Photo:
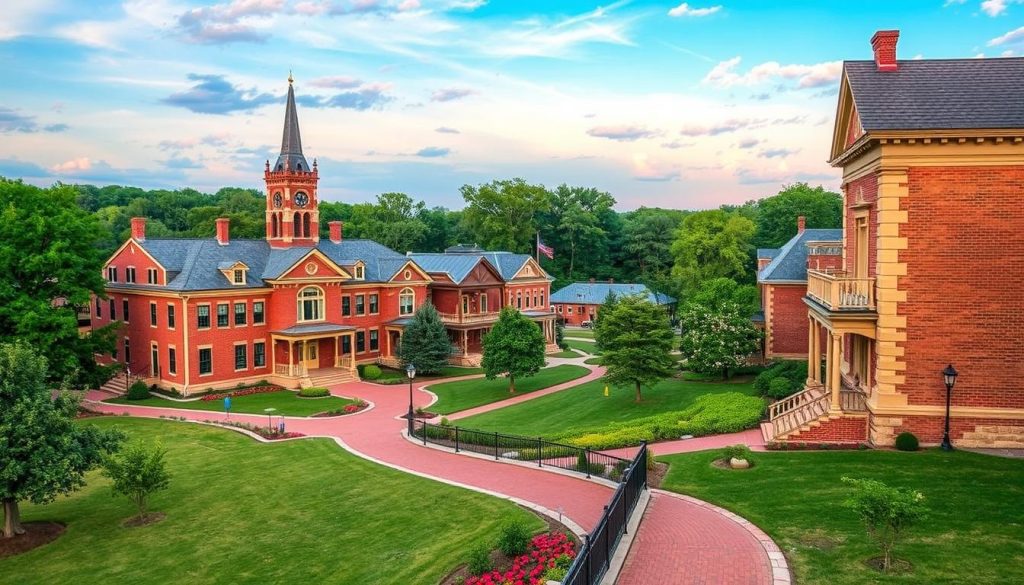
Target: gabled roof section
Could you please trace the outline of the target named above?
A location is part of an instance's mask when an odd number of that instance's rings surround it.
[[[643,284],[635,283],[622,283],[578,282],[569,285],[551,294],[549,299],[549,303],[582,304],[603,304],[610,292],[618,296],[630,296],[639,295],[656,304],[662,305],[675,303],[676,299],[668,295],[653,292]]]
[[[407,256],[428,273],[441,274],[447,275],[450,280],[456,284],[460,283],[482,262],[486,263],[492,272],[501,277],[499,270],[481,255],[477,254],[467,254],[459,253],[455,254],[433,253],[414,253]]]
[[[807,268],[808,242],[841,242],[843,233],[841,229],[806,229],[802,232],[797,234],[782,247],[772,261],[758,275],[758,282],[805,282],[807,278]]]
[[[300,257],[291,265],[284,270],[277,278],[306,280],[311,279],[326,279],[333,278],[352,279],[353,275],[332,260],[325,254],[317,248],[309,248],[306,254]],[[321,266],[330,272],[324,272],[320,270]]]
[[[497,267],[503,279],[509,281],[515,279],[522,269],[528,264],[533,263],[536,267],[547,280],[553,280],[529,254],[519,254],[501,251],[495,252],[488,252],[483,255],[496,267]]]

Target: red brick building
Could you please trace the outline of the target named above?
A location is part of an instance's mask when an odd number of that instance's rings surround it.
[[[840,267],[842,250],[842,229],[805,229],[804,216],[797,218],[798,233],[779,249],[758,249],[758,284],[760,292],[765,334],[764,343],[764,356],[765,360],[790,359],[808,359],[808,329],[804,324],[807,308],[803,300],[807,290],[807,276],[809,271],[831,271]]]
[[[527,255],[475,250],[423,256],[403,255],[370,240],[343,239],[341,222],[330,222],[327,240],[320,239],[317,163],[308,164],[302,150],[293,87],[289,84],[281,152],[274,165],[266,164],[266,238],[261,240],[231,239],[228,218],[217,220],[216,237],[209,239],[148,239],[143,218],[133,218],[131,236],[105,264],[107,298],[94,300],[92,327],[99,327],[118,320],[123,324],[114,359],[126,364],[131,373],[153,383],[188,393],[266,379],[289,387],[334,383],[355,379],[357,363],[383,362],[391,365],[403,330],[420,304],[433,302],[442,314],[453,343],[453,363],[478,364],[481,335],[489,329],[504,302],[516,307],[521,294],[531,295],[523,312],[538,322],[553,348],[554,318],[547,309],[550,277]]]
[[[668,295],[652,292],[645,285],[632,283],[597,282],[592,281],[572,283],[551,295],[551,310],[564,325],[578,327],[591,324],[597,316],[600,307],[610,294],[621,296],[641,295],[657,305],[662,305],[671,310],[674,306],[676,300]]]
[[[951,363],[960,372],[951,397],[951,436],[954,446],[1024,447],[1024,317],[1018,293],[1024,273],[1024,59],[896,60],[897,31],[880,31],[872,38],[875,60],[844,63],[830,163],[843,171],[844,220],[842,271],[809,272],[806,296],[808,340],[812,365],[807,391],[774,406],[765,433],[777,439],[796,441],[865,441],[890,446],[899,432],[912,431],[926,444],[939,443],[944,430],[946,391],[941,370]],[[812,348],[826,346],[824,355]]]

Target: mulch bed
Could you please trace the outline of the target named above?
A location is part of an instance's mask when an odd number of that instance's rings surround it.
[[[539,514],[532,510],[524,508],[546,522],[547,526],[545,532],[565,532],[575,544],[575,550],[580,551],[581,543],[574,533],[563,524],[555,519]],[[439,585],[463,585],[468,578],[472,576],[468,571],[468,564],[463,564],[441,580]],[[512,566],[513,558],[506,555],[499,550],[495,549],[491,553],[492,566],[502,573]],[[464,555],[469,556],[468,548]]]
[[[26,522],[21,525],[26,530],[26,534],[20,535],[10,539],[0,538],[0,559],[21,554],[54,541],[64,533],[66,529],[64,524],[53,522]]]
[[[667,474],[670,466],[666,463],[656,462],[653,469],[648,469],[648,485],[652,488],[660,488],[664,479]]]
[[[164,512],[155,512],[153,513],[146,513],[143,517],[135,516],[129,518],[122,522],[122,526],[128,528],[148,525],[157,523],[165,519],[166,515]]]

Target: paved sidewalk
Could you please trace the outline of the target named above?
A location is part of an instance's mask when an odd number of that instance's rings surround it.
[[[453,421],[507,407],[564,390],[595,380],[604,375],[604,368],[584,365],[581,358],[559,360],[565,363],[575,363],[591,370],[588,374],[582,377],[544,389],[518,395],[511,394],[509,398],[447,415],[448,420]],[[555,360],[551,359],[552,365],[556,365]]]

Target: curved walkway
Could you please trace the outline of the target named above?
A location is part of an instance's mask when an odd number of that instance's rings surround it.
[[[408,410],[408,387],[354,382],[332,387],[332,394],[361,398],[372,403],[373,407],[356,414],[333,418],[287,418],[287,430],[333,438],[354,454],[401,470],[532,505],[543,512],[561,517],[571,527],[592,531],[613,491],[605,484],[520,465],[483,459],[422,447],[402,437],[407,424],[400,416]],[[656,490],[627,558],[619,583],[772,583],[771,565],[767,553],[755,540],[736,537],[736,524],[728,515],[710,509],[697,500],[690,501]],[[155,418],[176,416],[198,421],[225,421],[229,418],[223,413],[183,409],[142,407],[97,402],[109,396],[94,390],[86,396],[98,411]],[[482,407],[492,410],[555,392],[595,379],[604,372],[591,366],[591,374],[572,381]],[[415,387],[413,407],[427,407],[435,398],[423,384]],[[267,424],[267,416],[234,414],[229,419],[260,425]],[[703,558],[727,559],[722,562],[704,562]],[[736,563],[736,557],[748,558],[750,562]],[[679,523],[685,517],[685,535]],[[669,454],[659,447],[658,454]],[[735,580],[738,575],[748,580]]]

